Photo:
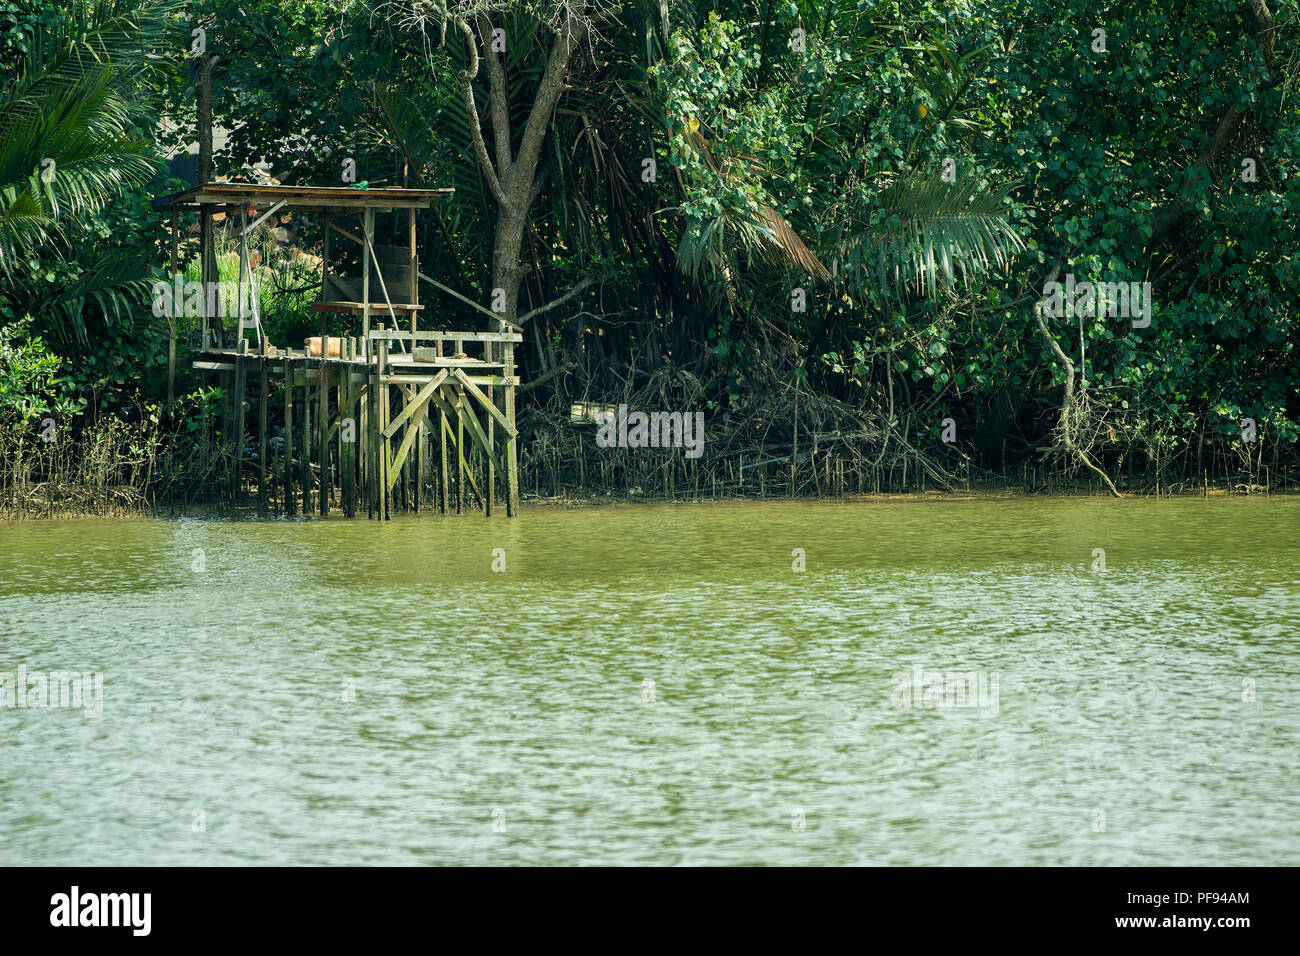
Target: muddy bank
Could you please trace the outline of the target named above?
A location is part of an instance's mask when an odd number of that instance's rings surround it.
[[[1005,482],[974,482],[967,487],[952,490],[890,491],[819,495],[805,493],[795,496],[771,493],[701,495],[683,494],[672,496],[637,488],[630,491],[566,489],[561,494],[522,493],[521,508],[574,509],[672,503],[701,505],[741,501],[971,501],[1111,497],[1107,490],[1080,486],[1050,488],[1026,486]],[[259,512],[254,491],[236,503],[217,501],[202,502],[177,500],[153,502],[129,487],[105,489],[35,489],[19,508],[10,502],[0,509],[0,522],[83,519],[188,518],[221,520],[269,518],[282,520],[285,516]],[[1293,483],[1285,487],[1241,483],[1175,490],[1162,488],[1158,496],[1154,489],[1121,490],[1125,498],[1192,498],[1199,497],[1294,496],[1300,493],[1300,485]],[[438,513],[437,507],[424,507],[423,513]],[[481,507],[467,508],[466,513],[482,513]]]

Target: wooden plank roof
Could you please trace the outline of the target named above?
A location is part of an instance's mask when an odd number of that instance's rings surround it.
[[[331,209],[382,209],[405,208],[427,209],[434,199],[445,198],[455,193],[451,188],[429,189],[397,188],[360,189],[356,188],[251,184],[215,182],[199,185],[152,201],[155,208],[203,205],[235,205],[250,203],[268,205],[284,201],[286,208],[326,210]]]

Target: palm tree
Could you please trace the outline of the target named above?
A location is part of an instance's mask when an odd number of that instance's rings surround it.
[[[1023,245],[1007,216],[1009,195],[970,175],[948,179],[914,165],[918,144],[912,143],[903,172],[871,179],[854,174],[846,180],[819,168],[816,179],[842,196],[827,202],[821,224],[830,241],[822,240],[820,258],[806,247],[797,225],[787,222],[763,196],[779,190],[778,178],[750,157],[717,147],[698,130],[699,118],[680,117],[680,140],[691,148],[710,182],[722,182],[737,201],[715,204],[713,216],[697,217],[684,231],[679,248],[680,264],[687,275],[720,274],[730,302],[736,304],[732,284],[740,273],[739,258],[758,259],[821,280],[829,279],[821,260],[853,291],[860,291],[870,278],[887,290],[934,296],[942,283],[1008,263]],[[834,44],[858,70],[867,73],[875,56],[900,45],[912,56],[913,77],[937,105],[936,116],[961,133],[979,125],[963,111],[969,64],[985,51],[975,50],[956,57],[942,37],[900,38],[891,24],[876,24],[859,12],[860,5],[800,2],[794,21],[776,8],[785,4],[694,0],[673,5],[671,9],[696,33],[707,12],[727,7],[720,15],[742,25],[740,35],[757,39],[760,66],[752,88],[745,90],[755,101],[768,92],[817,106],[816,95],[803,93],[800,59],[789,50],[790,23],[798,23],[807,43]],[[816,128],[818,147],[795,160],[795,169],[861,148],[860,130],[842,120]]]
[[[158,167],[150,141],[134,133],[140,115],[132,94],[163,59],[152,51],[167,49],[164,37],[174,26],[178,0],[75,0],[56,24],[37,23],[29,51],[18,59],[17,68],[0,83],[0,273],[6,277],[9,297],[21,297],[22,277],[17,268],[23,258],[38,253],[60,256],[87,221],[128,190],[149,183]],[[122,261],[110,255],[84,263],[80,279],[41,304],[69,324],[76,337],[86,337],[80,313],[86,300],[94,300],[104,311],[123,309],[130,294],[143,288],[146,270],[143,263]]]

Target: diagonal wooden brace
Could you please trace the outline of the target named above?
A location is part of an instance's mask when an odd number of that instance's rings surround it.
[[[438,388],[448,377],[448,370],[443,370],[425,385],[416,396],[403,410],[383,431],[383,437],[392,438],[401,426],[418,411],[422,409]]]
[[[506,431],[511,438],[516,438],[518,434],[517,428],[512,424],[504,413],[473,383],[461,368],[452,369],[452,374],[472,396],[478,400]]]

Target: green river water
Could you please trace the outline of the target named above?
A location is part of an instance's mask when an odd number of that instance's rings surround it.
[[[0,691],[0,864],[1296,864],[1300,847],[1300,498],[1163,500],[1035,499],[690,504],[524,509],[519,519],[423,516],[392,520],[179,520],[23,522],[0,525],[0,673],[67,671],[102,673],[102,715],[70,707],[25,707]],[[971,699],[952,678],[975,674]]]

